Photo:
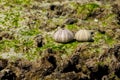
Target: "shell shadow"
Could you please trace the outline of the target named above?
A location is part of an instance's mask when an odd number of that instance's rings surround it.
[[[68,42],[62,43],[60,42],[56,42],[58,43],[65,44],[72,43],[76,41],[75,39],[72,40]]]
[[[87,42],[94,42],[94,39],[92,39]]]
[[[67,44],[72,43],[77,41],[78,42],[94,42],[94,39],[92,39],[88,41],[78,41],[75,39],[72,40],[72,41],[64,43],[58,42],[56,43]]]

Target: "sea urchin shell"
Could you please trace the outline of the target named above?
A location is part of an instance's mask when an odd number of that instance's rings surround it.
[[[65,43],[72,41],[74,39],[74,35],[73,34],[70,30],[66,29],[60,29],[54,33],[53,38],[56,42]]]
[[[92,39],[91,32],[88,30],[79,30],[77,33],[76,31],[75,38],[77,41],[90,41]]]

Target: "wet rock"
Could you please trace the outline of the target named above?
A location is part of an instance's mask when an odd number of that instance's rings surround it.
[[[56,53],[53,49],[49,48],[48,49],[47,48],[43,54],[45,59],[51,64],[52,64],[54,71],[56,69],[57,65],[57,60],[58,56],[57,58]]]
[[[47,49],[48,53],[53,53],[53,50],[50,48]]]
[[[77,72],[81,71],[81,66],[77,63],[79,63],[80,56],[76,54],[77,55],[74,55],[70,58],[71,59],[64,63],[65,64],[61,67],[63,67],[63,70],[60,72],[65,73],[74,71]]]
[[[76,54],[77,55],[73,55],[70,60],[73,65],[77,65],[79,62],[80,56]]]
[[[0,40],[2,40],[3,39],[0,35]]]
[[[47,17],[50,18],[55,18],[53,17],[58,18],[61,16],[72,15],[70,14],[75,13],[75,10],[69,7],[66,7],[66,5],[58,3],[57,4],[53,4],[50,6],[50,10],[47,14]]]
[[[33,63],[34,65],[32,67],[32,74],[33,72],[32,76],[36,76],[37,75],[39,77],[44,79],[47,75],[48,76],[54,72],[57,66],[56,60],[56,56],[55,58],[54,54],[45,54],[47,55],[43,55],[45,56],[38,61]],[[51,51],[50,50],[50,52],[51,52]]]
[[[89,16],[89,17],[93,17],[98,19],[102,17],[104,10],[104,8],[98,8],[94,10]]]
[[[56,62],[56,58],[54,56],[50,56],[46,59],[53,65],[54,69],[57,67]]]
[[[9,39],[14,39],[14,36],[11,34],[7,32],[1,32],[0,34],[1,40],[2,38]]]
[[[79,78],[79,80],[90,80],[88,76],[85,74],[81,72],[79,74],[78,72]]]
[[[47,23],[41,23],[40,27],[39,28],[39,29],[44,30],[45,27],[48,26]],[[49,14],[50,13],[46,14],[49,15]]]
[[[92,72],[97,72],[98,71],[98,67],[97,63],[96,65],[97,61],[93,59],[86,61],[86,65],[88,69]]]
[[[113,6],[112,4],[112,9],[113,13],[114,13],[118,16],[116,18],[118,22],[116,23],[120,24],[120,5],[116,4],[114,4]]]
[[[104,75],[106,76],[103,76],[101,80],[109,80],[108,77],[109,76]]]
[[[120,9],[119,8],[120,6],[117,4],[113,4],[112,7],[112,12],[116,13],[117,14],[118,13]]]
[[[50,74],[54,71],[55,68],[47,59],[43,58],[41,64],[40,68],[41,72],[41,76],[45,77],[46,76]]]
[[[8,60],[4,59],[0,59],[0,71],[5,68],[8,64]]]
[[[61,5],[59,4],[61,3],[56,3],[58,4],[51,4],[50,6],[50,10],[52,10],[48,12],[47,15],[48,18],[55,18],[53,17],[57,18],[62,15],[63,10],[63,6]]]
[[[120,40],[120,29],[116,29],[115,32],[116,36],[115,34],[116,38],[116,39]]]
[[[120,29],[116,29],[116,32],[119,33],[120,33]]]
[[[50,10],[53,10],[54,12],[56,5],[52,4],[54,5],[50,5]]]
[[[47,56],[52,55],[54,56],[56,53],[52,48],[47,48],[43,53],[43,55]]]
[[[35,42],[37,47],[44,47],[42,46],[46,43],[44,43],[42,35],[37,35],[35,38]]]
[[[0,73],[0,80],[1,80],[1,79],[4,75],[1,71]]]
[[[21,73],[18,77],[17,79],[20,80],[24,80],[25,78],[26,77],[24,73]]]
[[[99,32],[103,34],[105,34],[106,31],[102,28],[101,28],[97,30],[99,31]]]
[[[118,61],[120,61],[120,44],[116,45],[114,47],[114,54]]]
[[[108,46],[105,45],[104,47],[103,45],[103,49],[105,47],[103,54],[99,56],[99,61],[103,61],[109,56],[114,54],[109,53],[112,51],[112,48],[109,49]]]
[[[9,69],[4,69],[6,70],[2,71],[2,75],[3,74],[0,78],[0,80],[16,80],[16,74],[12,71]]]
[[[67,72],[69,73],[65,73],[61,74],[61,76],[57,79],[66,80],[78,80],[79,79],[78,75],[74,72]]]
[[[120,62],[119,62],[115,70],[115,74],[118,75],[116,76],[120,78]]]
[[[65,24],[73,24],[77,22],[77,19],[72,18],[68,18],[65,22]]]
[[[55,56],[56,54],[56,50],[55,52],[52,48],[48,48],[41,54],[47,58],[50,56],[56,57]]]
[[[38,10],[40,10],[40,7],[36,5],[33,5],[31,9]]]
[[[57,10],[55,13],[55,15],[58,15],[55,17],[60,17],[58,16],[62,15],[62,10]]]
[[[109,73],[108,65],[107,67],[106,65],[102,66],[98,65],[98,70],[94,71],[96,72],[91,72],[90,75],[91,80],[101,80],[104,75],[108,75]]]
[[[19,59],[19,61],[18,59],[15,63],[15,66],[21,69],[22,70],[26,71],[30,71],[32,67],[32,63],[30,61],[24,60]]]
[[[79,77],[77,73],[74,72],[62,73],[57,72],[59,73],[54,73],[51,75],[46,77],[45,80],[79,80]],[[54,77],[53,78],[53,76],[54,76]]]
[[[63,70],[60,72],[65,73],[74,71],[78,71],[77,70],[76,66],[72,64],[72,63],[68,61],[69,62],[63,65]]]
[[[120,24],[120,11],[117,15],[118,24]]]
[[[50,19],[56,16],[55,15],[53,12],[47,12],[46,16],[47,16],[48,19]]]
[[[10,34],[8,33],[4,33],[6,32],[2,33],[2,36],[6,38],[9,38]]]
[[[116,35],[113,33],[116,33],[112,30],[106,30],[106,34],[110,37],[114,37]]]

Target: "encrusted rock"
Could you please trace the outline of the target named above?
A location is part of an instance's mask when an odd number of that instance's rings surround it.
[[[0,59],[0,71],[6,67],[8,63],[8,60],[4,59]]]

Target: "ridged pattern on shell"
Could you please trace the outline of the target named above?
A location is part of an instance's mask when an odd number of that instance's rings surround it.
[[[54,33],[53,38],[56,42],[66,43],[72,41],[74,38],[74,36],[72,32],[66,29],[60,29]]]
[[[79,30],[77,33],[76,31],[75,38],[77,41],[88,41],[92,39],[91,33],[87,30]]]

